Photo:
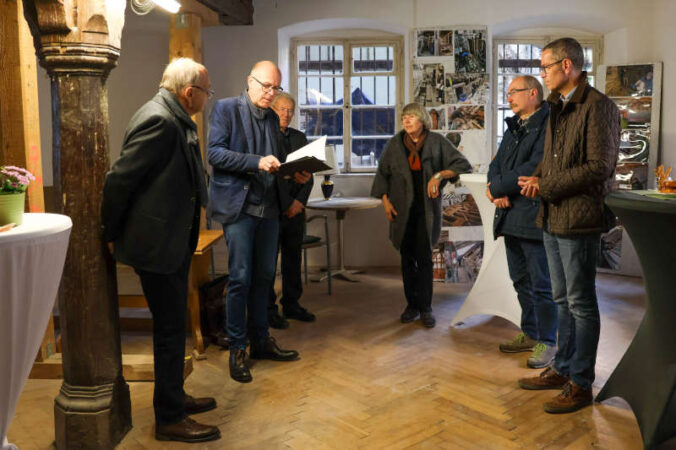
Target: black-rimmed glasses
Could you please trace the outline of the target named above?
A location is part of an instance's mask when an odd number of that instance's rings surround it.
[[[196,88],[204,92],[208,95],[208,98],[212,98],[216,92],[211,89],[206,89],[200,86],[196,85],[191,85],[191,87]]]
[[[519,92],[527,91],[531,89],[529,88],[523,88],[519,89],[513,89],[507,92],[507,95],[508,97],[513,95]]]
[[[546,75],[551,68],[552,67],[562,62],[565,58],[558,60],[549,64],[542,66],[540,66],[540,72],[545,74]]]
[[[268,93],[273,92],[277,94],[283,91],[283,88],[280,86],[274,86],[270,84],[266,83],[262,83],[262,82],[252,75],[250,75],[256,82],[260,84],[263,90]]]

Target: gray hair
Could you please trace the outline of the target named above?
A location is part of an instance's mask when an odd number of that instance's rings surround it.
[[[270,106],[274,106],[279,100],[284,99],[290,101],[293,105],[294,111],[296,106],[296,102],[293,96],[286,92],[281,91],[273,100]]]
[[[561,38],[551,42],[544,47],[542,51],[549,50],[552,52],[552,57],[556,60],[569,59],[575,69],[582,70],[584,63],[584,53],[582,47],[576,39],[567,37],[565,38]]]
[[[405,115],[411,115],[416,117],[423,123],[423,127],[428,130],[432,128],[432,121],[430,116],[423,106],[417,103],[410,103],[405,105],[402,111],[402,117]]]
[[[176,96],[180,95],[182,89],[188,86],[195,85],[199,83],[206,69],[202,64],[195,62],[192,58],[174,58],[167,66],[163,74],[160,87],[164,88]]]
[[[540,82],[534,77],[530,75],[524,75],[516,78],[519,79],[523,79],[525,86],[529,89],[536,89],[537,93],[537,99],[539,103],[543,103],[543,88]]]

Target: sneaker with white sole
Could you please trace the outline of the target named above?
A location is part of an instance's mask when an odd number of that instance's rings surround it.
[[[527,362],[527,366],[531,368],[537,369],[546,367],[550,365],[553,361],[557,351],[557,346],[551,346],[541,342],[537,342],[533,349],[533,354],[528,358]]]

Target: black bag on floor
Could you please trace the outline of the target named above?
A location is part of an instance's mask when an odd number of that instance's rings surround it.
[[[225,332],[226,315],[225,300],[225,296],[228,280],[228,275],[223,275],[199,287],[200,297],[200,310],[201,324],[203,336],[211,342],[222,346],[227,345],[227,336]]]

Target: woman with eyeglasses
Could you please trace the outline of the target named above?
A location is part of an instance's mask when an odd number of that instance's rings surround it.
[[[430,329],[437,323],[431,309],[433,276],[432,251],[439,238],[441,229],[441,191],[447,181],[456,182],[460,173],[471,172],[471,164],[452,144],[441,135],[430,131],[432,124],[430,116],[422,106],[416,103],[409,103],[402,111],[402,131],[392,137],[385,147],[381,156],[371,192],[372,196],[382,199],[385,214],[390,223],[390,238],[395,248],[400,251],[403,283],[407,305],[400,317],[401,323],[411,323],[420,316],[422,324]]]

